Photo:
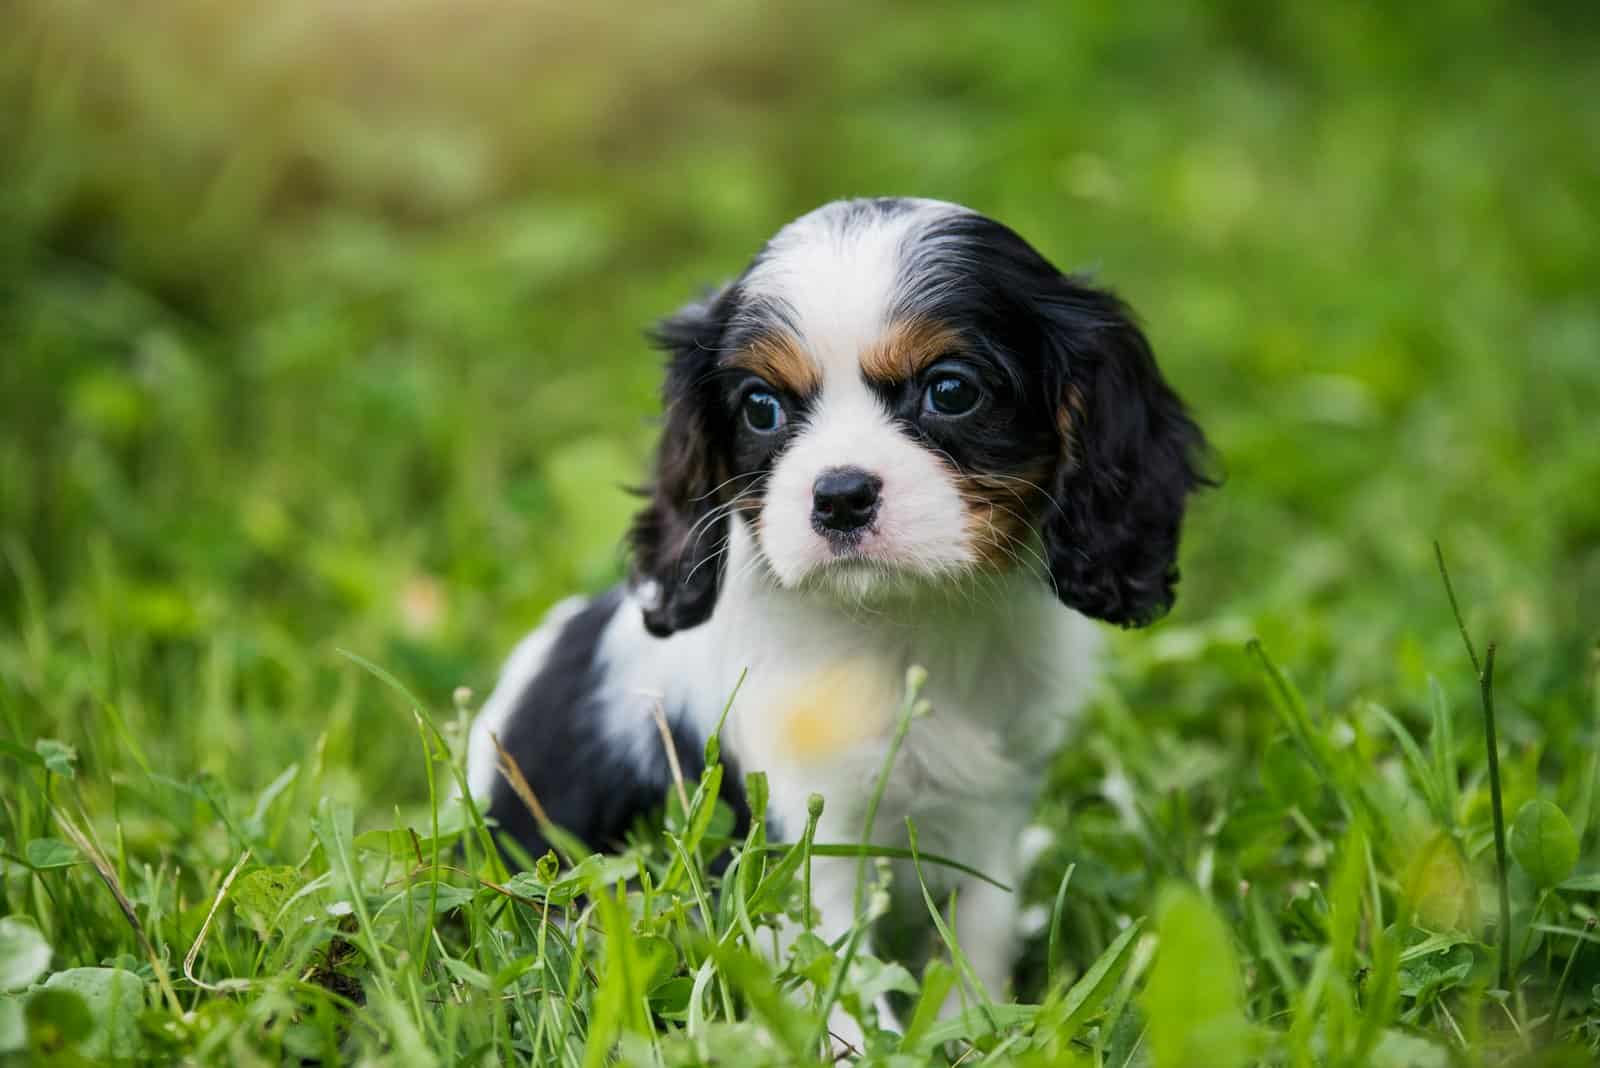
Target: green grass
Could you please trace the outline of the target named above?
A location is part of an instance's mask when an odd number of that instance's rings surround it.
[[[900,990],[905,1033],[872,1035],[876,1064],[1590,1065],[1600,1050],[1600,691],[1600,302],[1599,28],[1586,5],[1277,6],[1246,2],[1133,5],[820,5],[783,16],[735,2],[650,12],[545,5],[235,6],[176,0],[128,11],[74,0],[23,0],[0,46],[0,909],[0,1058],[164,1062],[803,1064],[817,1060],[824,1002]],[[465,722],[511,644],[555,598],[614,580],[630,497],[651,443],[658,369],[640,330],[742,262],[777,224],[834,196],[898,192],[957,199],[1009,221],[1062,266],[1092,268],[1140,309],[1164,366],[1216,443],[1228,480],[1190,513],[1178,610],[1154,630],[1115,636],[1111,679],[1056,764],[1039,817],[1055,837],[1019,892],[1039,920],[1013,994],[946,1023],[931,1014],[960,968],[953,946],[920,973],[810,940],[773,962],[771,921],[805,896],[804,848],[744,840],[721,883],[706,867],[727,828],[698,783],[629,854],[508,876],[450,795]],[[1498,780],[1491,776],[1479,683],[1433,559],[1441,542],[1479,662],[1493,639]],[[1510,931],[1501,929],[1493,793],[1506,821]]]

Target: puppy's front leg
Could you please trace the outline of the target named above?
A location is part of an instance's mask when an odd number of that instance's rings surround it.
[[[1019,947],[1017,924],[1019,908],[1016,841],[1025,816],[995,818],[990,848],[976,867],[990,877],[1013,888],[1007,891],[986,880],[963,876],[955,886],[955,938],[983,991],[966,990],[968,1005],[973,997],[984,996],[995,1002],[1006,1000]],[[962,989],[952,990],[942,1010],[946,1017],[962,1010]]]
[[[977,980],[990,1001],[1006,1000],[1018,947],[1016,927],[1017,911],[1014,894],[977,879],[964,879],[958,889],[955,908],[956,938]],[[959,1010],[959,993],[952,991],[952,999],[946,1002],[946,1016]],[[1009,882],[1009,872],[995,876]]]

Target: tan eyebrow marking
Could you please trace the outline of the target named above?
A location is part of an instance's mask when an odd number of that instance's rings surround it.
[[[881,339],[862,352],[860,361],[863,374],[870,380],[883,383],[894,383],[908,380],[940,357],[947,355],[959,345],[959,334],[948,325],[927,319],[912,319],[893,323]]]
[[[742,368],[760,376],[770,384],[797,396],[809,396],[821,388],[820,368],[788,333],[774,333],[761,336],[735,353],[729,360],[730,365]]]

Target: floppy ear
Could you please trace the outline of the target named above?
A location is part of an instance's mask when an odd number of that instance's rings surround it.
[[[1204,436],[1159,372],[1150,346],[1123,303],[1114,295],[1062,278],[1070,293],[1045,311],[1047,343],[1055,350],[1062,454],[1052,494],[1058,507],[1051,511],[1043,533],[1047,557],[1062,602],[1083,614],[1125,626],[1141,626],[1163,616],[1173,602],[1178,575],[1176,560],[1181,522],[1189,493],[1210,482],[1197,468],[1206,447]]]
[[[652,483],[643,491],[651,500],[635,517],[628,536],[632,556],[631,583],[642,606],[646,629],[658,638],[703,623],[712,613],[724,572],[726,549],[726,524],[711,518],[720,503],[719,491],[727,479],[722,427],[713,376],[729,303],[727,288],[705,300],[687,306],[659,325],[652,339],[668,356],[663,394],[664,422]]]

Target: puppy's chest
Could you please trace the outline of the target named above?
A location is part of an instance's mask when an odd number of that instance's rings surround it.
[[[862,639],[825,646],[797,642],[753,657],[729,727],[745,766],[819,783],[830,780],[867,784],[874,780],[909,700],[906,675],[913,663],[928,672],[920,695],[929,711],[912,722],[896,765],[895,782],[957,785],[974,776],[1003,775],[1000,766],[1021,757],[1017,726],[1034,715],[1045,682],[1021,666],[968,650],[958,652]]]
[[[831,659],[785,664],[770,675],[744,705],[740,736],[753,758],[759,754],[772,763],[798,767],[834,763],[881,747],[893,730],[905,699],[905,673],[893,659],[852,651]]]

